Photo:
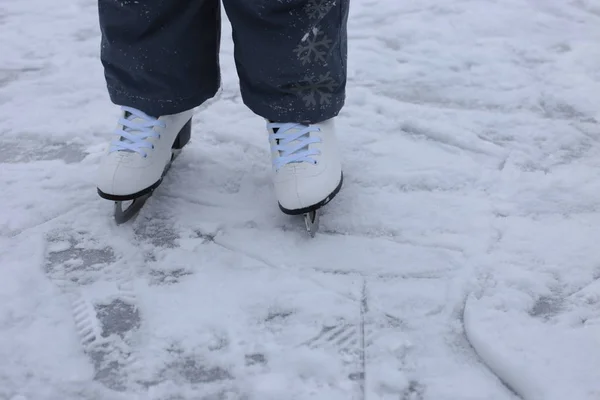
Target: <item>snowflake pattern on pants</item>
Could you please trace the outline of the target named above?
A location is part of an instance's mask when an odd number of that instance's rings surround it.
[[[319,25],[336,5],[338,0],[307,0],[303,10],[310,21],[309,26],[293,51],[300,63],[307,68],[304,78],[290,86],[290,90],[303,100],[306,107],[313,108],[320,106],[331,105],[333,96],[338,84],[331,71],[327,71],[328,60],[332,54],[332,48],[334,42]]]
[[[315,27],[312,31],[304,36],[301,42],[294,51],[303,64],[304,65],[313,61],[326,62],[327,51],[330,47],[333,41],[326,36],[322,31]]]
[[[314,107],[318,104],[323,105],[327,105],[331,103],[332,94],[337,84],[335,80],[331,77],[331,73],[327,72],[326,74],[322,74],[318,76],[311,76],[309,75],[305,76],[303,80],[292,86],[291,90],[299,95],[304,100],[306,107]]]
[[[309,0],[304,9],[304,10],[310,19],[320,19],[324,18],[331,9],[335,6],[336,2],[329,0]]]

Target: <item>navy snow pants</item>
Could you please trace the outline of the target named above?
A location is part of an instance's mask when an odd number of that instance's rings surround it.
[[[316,123],[336,116],[344,104],[347,66],[347,24],[350,0],[223,0],[223,5],[232,24],[236,64],[243,101],[256,114],[274,121]],[[99,14],[102,37],[101,57],[110,98],[116,104],[134,107],[154,116],[173,114],[196,107],[215,95],[220,85],[219,55],[221,22],[221,0],[99,0]]]

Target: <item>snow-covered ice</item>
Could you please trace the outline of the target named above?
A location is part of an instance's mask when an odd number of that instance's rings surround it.
[[[345,174],[344,190],[323,212],[319,237],[310,240],[301,221],[285,216],[277,208],[270,183],[268,143],[263,121],[245,108],[238,92],[229,24],[225,23],[222,49],[223,87],[215,99],[196,110],[192,140],[134,223],[117,227],[111,220],[113,205],[97,196],[93,180],[98,160],[116,121],[118,109],[109,102],[99,60],[99,34],[95,0],[1,0],[0,13],[0,400],[360,399],[365,400],[600,400],[600,13],[596,0],[351,0],[348,101],[339,119]]]

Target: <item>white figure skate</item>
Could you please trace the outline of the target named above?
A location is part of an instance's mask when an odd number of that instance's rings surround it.
[[[152,117],[139,110],[129,107],[122,107],[122,115],[119,120],[115,135],[100,164],[97,180],[97,187],[98,193],[101,197],[115,202],[114,217],[118,224],[124,223],[135,216],[152,193],[159,186],[173,161],[190,139],[193,110],[189,110],[178,114],[162,116],[158,118]]]
[[[267,126],[271,148],[274,186],[280,209],[286,214],[293,215],[303,215],[308,233],[314,237],[319,227],[319,209],[327,204],[335,197],[342,187],[343,177],[340,155],[336,138],[334,118],[321,123],[307,125],[296,123],[267,122]]]

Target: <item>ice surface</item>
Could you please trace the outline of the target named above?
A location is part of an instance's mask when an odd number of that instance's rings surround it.
[[[222,52],[223,86],[217,97],[197,110],[192,140],[174,164],[166,180],[133,223],[118,227],[111,221],[112,205],[97,196],[93,180],[96,167],[118,115],[104,88],[95,0],[3,0],[0,8],[0,236],[0,400],[362,399],[405,400],[595,400],[600,398],[600,148],[600,8],[595,1],[461,0],[351,0],[348,102],[339,119],[345,176],[344,190],[323,212],[319,237],[309,240],[301,221],[282,215],[275,203],[269,177],[270,160],[263,120],[244,108],[238,91],[229,23],[224,23]]]

